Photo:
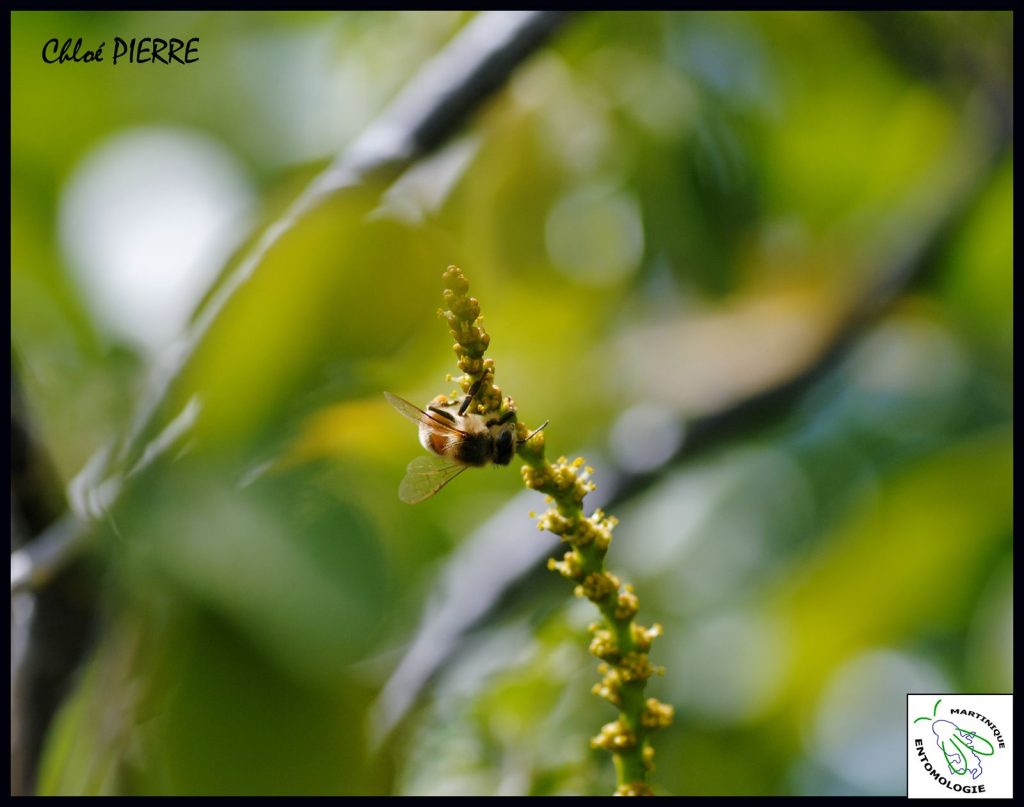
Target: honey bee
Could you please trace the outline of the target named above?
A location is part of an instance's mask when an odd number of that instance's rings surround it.
[[[516,412],[513,407],[497,418],[465,413],[481,384],[477,381],[459,406],[442,395],[435,397],[424,410],[389,392],[384,393],[385,398],[399,412],[418,424],[420,442],[433,456],[419,456],[410,462],[399,489],[399,497],[403,502],[414,504],[429,498],[469,467],[481,467],[491,463],[503,466],[509,465],[519,442],[516,438]],[[546,426],[547,422],[528,436],[527,440]]]

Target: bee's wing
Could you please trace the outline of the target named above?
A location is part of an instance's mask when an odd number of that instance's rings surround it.
[[[399,498],[405,503],[414,504],[431,497],[468,467],[454,463],[442,456],[418,456],[408,464],[406,474],[400,485]]]
[[[385,390],[384,395],[387,401],[399,412],[415,422],[426,424],[430,427],[457,434],[463,437],[469,436],[463,430],[459,429],[452,423],[424,411],[413,404]]]

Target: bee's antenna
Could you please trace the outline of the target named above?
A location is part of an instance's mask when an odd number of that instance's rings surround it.
[[[532,432],[525,438],[518,443],[522,444],[528,441],[537,434],[546,428],[549,423],[549,420],[545,420],[543,424]]]
[[[478,392],[487,371],[486,367],[481,375],[473,384],[470,388],[458,411],[459,417],[463,416]]]

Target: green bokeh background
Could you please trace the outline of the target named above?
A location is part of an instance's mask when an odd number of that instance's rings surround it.
[[[48,737],[38,788],[45,793],[590,794],[614,789],[610,761],[586,742],[614,713],[590,692],[596,662],[585,653],[591,610],[539,565],[451,651],[386,744],[371,745],[374,705],[458,548],[522,487],[515,469],[467,472],[439,496],[410,509],[395,494],[406,464],[420,449],[408,424],[387,408],[382,389],[419,402],[452,389],[450,340],[436,314],[444,266],[462,265],[482,305],[501,384],[531,425],[547,419],[554,453],[587,450],[600,475],[637,454],[629,413],[668,413],[682,427],[782,380],[817,357],[851,305],[976,175],[985,181],[924,275],[779,417],[753,413],[747,426],[689,461],[661,467],[653,483],[622,503],[609,565],[638,589],[642,620],[665,626],[652,656],[668,670],[650,689],[678,709],[674,726],[655,739],[658,792],[682,794],[903,794],[903,695],[908,691],[1012,691],[1012,148],[984,169],[995,126],[985,93],[1012,91],[1011,13],[640,13],[584,14],[569,21],[450,142],[395,183],[344,190],[302,221],[270,252],[206,334],[158,413],[164,424],[195,399],[198,419],[178,450],[133,476],[96,532],[88,561],[99,591],[100,633]],[[87,158],[118,135],[156,128],[216,141],[251,189],[252,233],[273,220],[302,188],[473,15],[468,12],[227,13],[223,12],[12,13],[12,339],[30,412],[63,482],[69,482],[98,448],[127,430],[156,358],[104,320],[84,293],[74,245],[59,236],[62,202]],[[42,63],[39,49],[50,36],[103,40],[144,36],[200,36],[200,62],[190,66]]]

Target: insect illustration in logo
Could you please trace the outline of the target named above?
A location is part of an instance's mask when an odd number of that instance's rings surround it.
[[[932,724],[932,730],[936,737],[936,743],[942,752],[949,767],[950,772],[956,775],[963,775],[969,771],[973,780],[977,778],[982,772],[980,755],[989,757],[995,752],[992,744],[976,733],[962,729],[949,720],[935,720]]]
[[[516,439],[516,410],[512,404],[502,415],[491,417],[467,412],[483,380],[478,378],[460,404],[441,395],[434,398],[424,410],[390,392],[384,392],[386,400],[399,412],[419,425],[419,441],[432,455],[414,458],[409,464],[399,489],[399,499],[413,505],[432,496],[468,467],[480,467],[490,464],[505,466],[511,462],[517,446],[546,427],[547,422],[522,441]]]

